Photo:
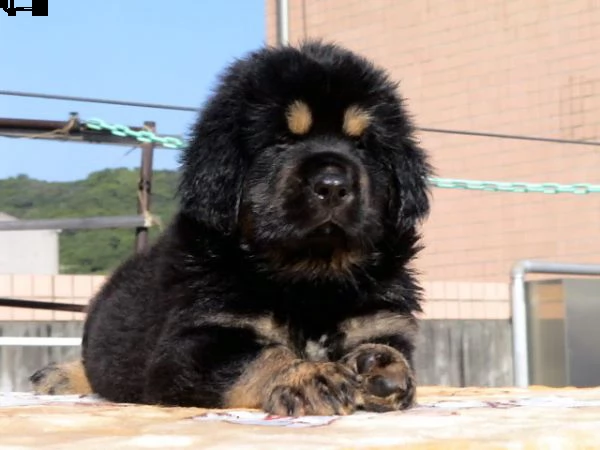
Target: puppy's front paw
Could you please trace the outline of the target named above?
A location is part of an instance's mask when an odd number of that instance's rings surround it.
[[[405,357],[398,351],[391,347],[379,344],[363,344],[342,358],[341,362],[346,365],[362,377],[361,385],[358,393],[357,404],[360,408],[368,411],[381,412],[407,409],[414,404],[416,389],[416,383],[413,371]]]
[[[263,409],[272,414],[287,416],[320,415],[346,415],[352,413],[355,409],[356,391],[359,383],[357,375],[347,367],[338,363],[332,363],[298,362],[277,377],[272,389],[267,396]]]

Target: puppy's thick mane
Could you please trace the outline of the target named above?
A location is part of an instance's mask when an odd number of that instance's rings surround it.
[[[91,303],[84,329],[82,364],[55,365],[42,369],[31,378],[38,391],[68,392],[71,379],[112,401],[220,407],[245,406],[288,412],[347,412],[362,404],[377,404],[377,408],[400,408],[410,404],[414,389],[376,399],[365,391],[352,397],[352,373],[369,352],[391,352],[386,360],[395,363],[394,376],[411,378],[416,321],[414,313],[420,311],[421,291],[411,264],[420,249],[418,227],[429,211],[427,176],[432,172],[424,151],[414,142],[412,126],[395,85],[384,71],[353,52],[332,44],[312,40],[297,47],[262,48],[238,60],[226,69],[192,129],[189,146],[182,152],[179,210],[168,228],[151,248],[126,260],[110,277]],[[342,211],[326,205],[304,179],[320,171],[320,163],[333,167],[349,179],[348,189],[339,192],[348,202]],[[330,400],[307,379],[329,380]],[[312,354],[320,354],[319,366],[305,364]],[[379,366],[376,373],[393,373]]]

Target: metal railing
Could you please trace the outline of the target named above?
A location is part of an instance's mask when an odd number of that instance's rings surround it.
[[[0,347],[7,346],[47,347],[60,346],[62,347],[67,346],[76,347],[81,345],[81,337],[26,337],[0,336]],[[85,312],[87,305],[60,303],[0,297],[0,306],[20,308],[58,311],[75,312]]]
[[[519,261],[511,270],[510,283],[512,314],[512,324],[514,379],[515,386],[525,388],[529,386],[529,372],[527,316],[527,298],[525,290],[525,277],[526,273],[547,274],[587,275],[600,276],[600,265],[584,264],[573,264],[528,260]]]
[[[0,347],[5,346],[38,346],[42,347],[65,346],[69,346],[76,347],[81,345],[81,337],[20,337],[2,336],[0,339]]]

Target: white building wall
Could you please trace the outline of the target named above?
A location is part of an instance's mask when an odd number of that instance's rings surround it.
[[[0,274],[43,274],[47,275],[58,274],[59,270],[59,232],[54,230],[26,230],[24,231],[0,231]],[[0,212],[0,221],[11,220],[18,220],[13,217]]]

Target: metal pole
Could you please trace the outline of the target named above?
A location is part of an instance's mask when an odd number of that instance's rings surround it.
[[[0,221],[0,231],[47,230],[82,230],[116,228],[134,228],[143,226],[145,222],[145,217],[141,216],[113,216],[78,218],[43,219],[27,220],[6,220]]]
[[[525,274],[529,273],[548,274],[591,275],[600,277],[600,265],[554,263],[541,261],[525,260],[519,262],[512,268],[510,277],[511,289],[512,323],[514,378],[515,386],[525,388],[529,386],[528,342],[527,329],[527,300],[525,292]]]
[[[284,46],[288,45],[289,41],[289,7],[288,0],[278,0],[277,2],[278,38],[278,43],[280,46]]]
[[[512,322],[513,346],[514,382],[517,387],[527,387],[529,383],[528,348],[527,335],[527,319],[526,300],[524,278],[524,271],[521,265],[517,264],[511,274],[511,278]]]
[[[141,145],[142,151],[140,173],[140,178],[138,186],[138,212],[141,214],[149,214],[150,206],[153,158],[153,154],[155,146],[153,143],[144,143]],[[149,228],[146,226],[136,228],[136,251],[139,252],[147,248],[149,240],[148,238]],[[144,124],[149,131],[156,132],[156,123],[151,121],[146,121]]]
[[[14,298],[8,298],[0,297],[0,306],[31,309],[39,309],[56,311],[79,312],[85,312],[87,305],[76,304],[60,303],[42,301],[18,299]]]

